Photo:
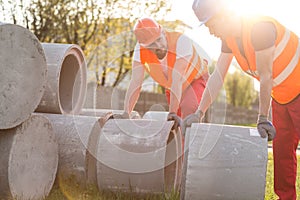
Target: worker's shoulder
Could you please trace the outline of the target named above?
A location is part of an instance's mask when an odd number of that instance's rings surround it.
[[[253,15],[248,15],[243,17],[243,20],[247,23],[255,24],[264,22],[269,23],[278,23],[278,21],[274,18],[270,16],[264,15],[260,15],[257,14]]]

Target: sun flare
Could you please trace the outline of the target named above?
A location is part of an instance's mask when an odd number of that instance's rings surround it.
[[[250,15],[257,14],[261,13],[261,12],[265,6],[264,5],[266,4],[266,0],[229,0],[227,5],[229,8],[230,9],[239,15]]]

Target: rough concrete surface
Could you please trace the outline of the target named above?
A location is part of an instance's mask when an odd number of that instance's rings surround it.
[[[47,66],[44,52],[42,47],[35,35],[28,30],[18,25],[0,23],[0,129],[7,129],[15,127],[25,121],[37,107],[41,99],[45,89],[47,72]]]
[[[177,134],[171,131],[174,122],[138,119],[133,120],[109,120],[104,126],[98,142],[97,157],[97,178],[99,190],[107,190],[141,193],[159,193],[168,192],[171,190],[176,190],[180,178],[181,170],[181,164],[182,160],[180,156],[182,143]]]
[[[83,106],[86,97],[87,83],[87,68],[85,58],[83,53],[81,49],[78,45],[70,44],[42,43],[42,46],[45,52],[47,63],[48,70],[47,83],[45,91],[41,101],[36,111],[37,112],[47,113],[66,114],[79,114]]]
[[[63,181],[69,178],[73,178],[73,182],[74,181],[83,187],[87,186],[89,184],[96,184],[96,162],[95,158],[97,142],[99,136],[101,132],[101,124],[99,123],[100,119],[99,117],[95,117],[72,115],[51,114],[43,113],[39,113],[48,118],[51,123],[53,127],[53,131],[57,139],[59,147],[59,158],[58,171],[57,176]]]
[[[104,109],[97,109],[89,108],[85,108],[81,110],[80,115],[88,116],[92,116],[103,117],[108,113],[118,114],[122,114],[124,111],[125,110],[120,110]],[[141,117],[137,111],[132,111],[130,114],[130,118],[133,119],[140,119]]]
[[[231,200],[235,199],[250,200],[259,200],[264,199],[265,192],[267,160],[268,160],[267,142],[266,138],[261,138],[255,128],[243,127],[215,124],[193,124],[191,128],[187,129],[185,147],[184,171],[181,192],[181,199],[192,200],[196,199],[211,200]]]
[[[54,182],[57,170],[58,162],[58,145],[50,123],[48,119],[42,116],[37,116],[31,115],[27,120],[20,125],[12,129],[0,130],[0,191],[0,199],[30,199],[35,200],[42,199],[48,195]]]

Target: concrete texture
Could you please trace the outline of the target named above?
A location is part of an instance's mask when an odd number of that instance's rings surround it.
[[[98,138],[100,134],[101,130],[101,119],[97,117],[79,116],[39,113],[48,118],[51,123],[58,142],[59,148],[59,157],[57,178],[62,186],[70,178],[79,185],[83,187],[87,186],[88,184],[92,184],[96,185],[96,149]]]
[[[0,130],[0,195],[0,199],[26,199],[37,200],[45,198],[49,194],[55,179],[58,163],[58,146],[50,122],[44,117],[31,115],[27,120],[20,125],[12,129]]]
[[[181,199],[192,200],[196,199],[211,200],[231,200],[235,199],[250,200],[260,200],[264,199],[266,180],[266,172],[268,156],[267,147],[267,139],[261,138],[255,128],[233,126],[214,124],[193,124],[191,128],[187,129],[185,145],[185,154],[182,185],[181,192]]]
[[[162,111],[148,111],[143,115],[143,119],[147,119],[160,120],[167,121],[168,112]]]
[[[78,45],[68,44],[42,43],[42,46],[44,49],[46,57],[48,70],[47,85],[44,94],[36,112],[50,113],[65,114],[78,114],[82,108],[86,97],[87,83],[86,81],[87,77],[87,68],[85,58],[83,53],[81,49]]]
[[[0,129],[7,129],[15,127],[25,121],[36,108],[38,105],[41,99],[45,89],[47,72],[47,68],[45,56],[43,49],[39,41],[35,36],[35,35],[28,30],[20,26],[11,24],[4,24],[0,22],[0,81]]]
[[[89,108],[85,108],[81,110],[80,115],[89,116],[104,117],[105,115],[109,113],[117,114],[121,114],[125,111],[123,110],[118,110],[102,109],[95,109]],[[141,117],[137,111],[132,111],[130,115],[130,118],[133,119],[140,119]]]
[[[97,178],[99,190],[107,190],[127,192],[132,192],[141,194],[154,193],[167,193],[173,190],[179,190],[182,165],[181,153],[182,141],[180,135],[170,130],[174,122],[159,121],[138,119],[134,120],[120,120],[109,120],[104,126],[98,142],[97,159]]]

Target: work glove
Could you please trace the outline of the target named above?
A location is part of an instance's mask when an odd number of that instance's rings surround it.
[[[167,117],[167,121],[174,121],[174,126],[173,124],[172,130],[178,131],[178,127],[180,127],[182,123],[182,119],[175,113],[174,112],[170,112]]]
[[[198,110],[196,112],[189,115],[183,120],[182,131],[183,135],[185,135],[186,129],[186,128],[191,127],[192,123],[198,123],[202,122],[204,115],[204,113],[202,111]]]
[[[113,114],[108,118],[111,119],[130,119],[129,114],[126,112],[121,113],[123,114]]]
[[[273,125],[267,118],[267,116],[261,115],[258,116],[257,125],[257,129],[261,137],[264,138],[268,137],[268,141],[272,141],[274,138],[276,134],[276,131]]]

